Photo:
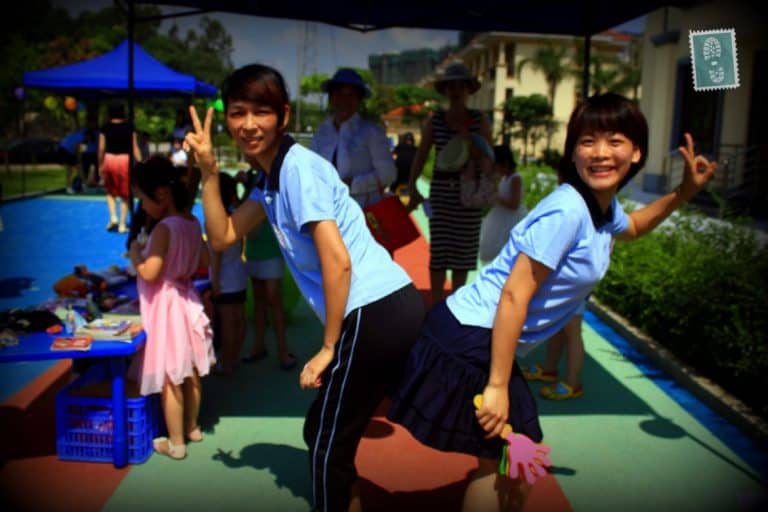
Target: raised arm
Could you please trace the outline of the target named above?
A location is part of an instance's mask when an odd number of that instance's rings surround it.
[[[211,138],[211,129],[213,109],[209,108],[206,113],[204,124],[201,124],[194,105],[189,107],[194,130],[186,134],[185,142],[191,149],[201,171],[202,196],[206,230],[212,250],[221,251],[240,240],[252,229],[259,225],[265,217],[265,213],[260,204],[255,201],[245,201],[232,215],[228,215],[221,200],[219,185],[219,169],[214,156]]]
[[[502,290],[493,325],[491,347],[491,362],[488,382],[483,393],[483,405],[476,412],[479,424],[488,433],[487,438],[498,436],[507,420],[509,411],[509,394],[508,387],[518,341],[526,318],[528,305],[535,293],[550,273],[549,268],[521,252],[517,258]]]
[[[649,232],[657,226],[675,210],[695,196],[712,178],[717,167],[716,163],[707,159],[703,156],[695,154],[694,143],[690,133],[685,133],[686,145],[678,148],[685,161],[685,167],[682,182],[671,192],[654,201],[645,207],[628,214],[629,220],[629,225],[626,231],[616,237],[622,240],[632,240]]]

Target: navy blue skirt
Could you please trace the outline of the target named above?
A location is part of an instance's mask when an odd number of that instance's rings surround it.
[[[500,438],[484,439],[486,433],[479,424],[475,415],[473,396],[482,393],[487,383],[490,365],[491,329],[460,324],[443,300],[429,312],[421,329],[418,341],[411,351],[403,379],[393,398],[393,403],[388,413],[388,419],[402,425],[417,439],[424,444],[442,451],[459,452],[490,459],[499,459],[504,441]],[[509,384],[510,408],[508,421],[515,432],[524,434],[535,442],[541,441],[543,436],[539,422],[536,403],[516,361]]]

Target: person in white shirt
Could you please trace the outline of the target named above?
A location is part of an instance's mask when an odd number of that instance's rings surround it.
[[[362,208],[381,200],[383,189],[390,185],[397,177],[397,172],[388,141],[382,129],[374,123],[361,118],[358,111],[364,98],[371,95],[360,74],[350,69],[341,69],[330,79],[323,83],[322,88],[328,94],[332,113],[319,127],[312,140],[310,148],[333,164],[342,179],[350,188],[350,194]]]

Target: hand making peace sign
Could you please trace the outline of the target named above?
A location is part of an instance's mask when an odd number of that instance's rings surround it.
[[[184,141],[191,149],[195,160],[200,168],[203,182],[218,173],[218,169],[216,165],[211,138],[211,127],[213,115],[213,108],[208,108],[205,119],[202,126],[194,105],[190,105],[189,110],[194,130],[187,133]]]
[[[717,167],[717,163],[709,160],[702,155],[696,155],[694,148],[694,143],[691,134],[686,132],[684,136],[686,140],[686,146],[680,146],[678,149],[685,161],[685,168],[683,178],[679,187],[679,191],[682,197],[687,201],[696,195],[709,181],[712,178]]]

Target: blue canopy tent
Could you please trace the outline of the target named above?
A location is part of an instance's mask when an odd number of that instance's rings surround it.
[[[28,71],[23,74],[23,86],[50,89],[80,98],[98,98],[120,96],[129,96],[129,46],[127,38],[111,51],[95,58],[77,63],[36,71]],[[133,46],[133,95],[144,97],[159,97],[180,96],[213,97],[217,95],[216,87],[185,74],[172,70],[149,54],[134,41]]]

